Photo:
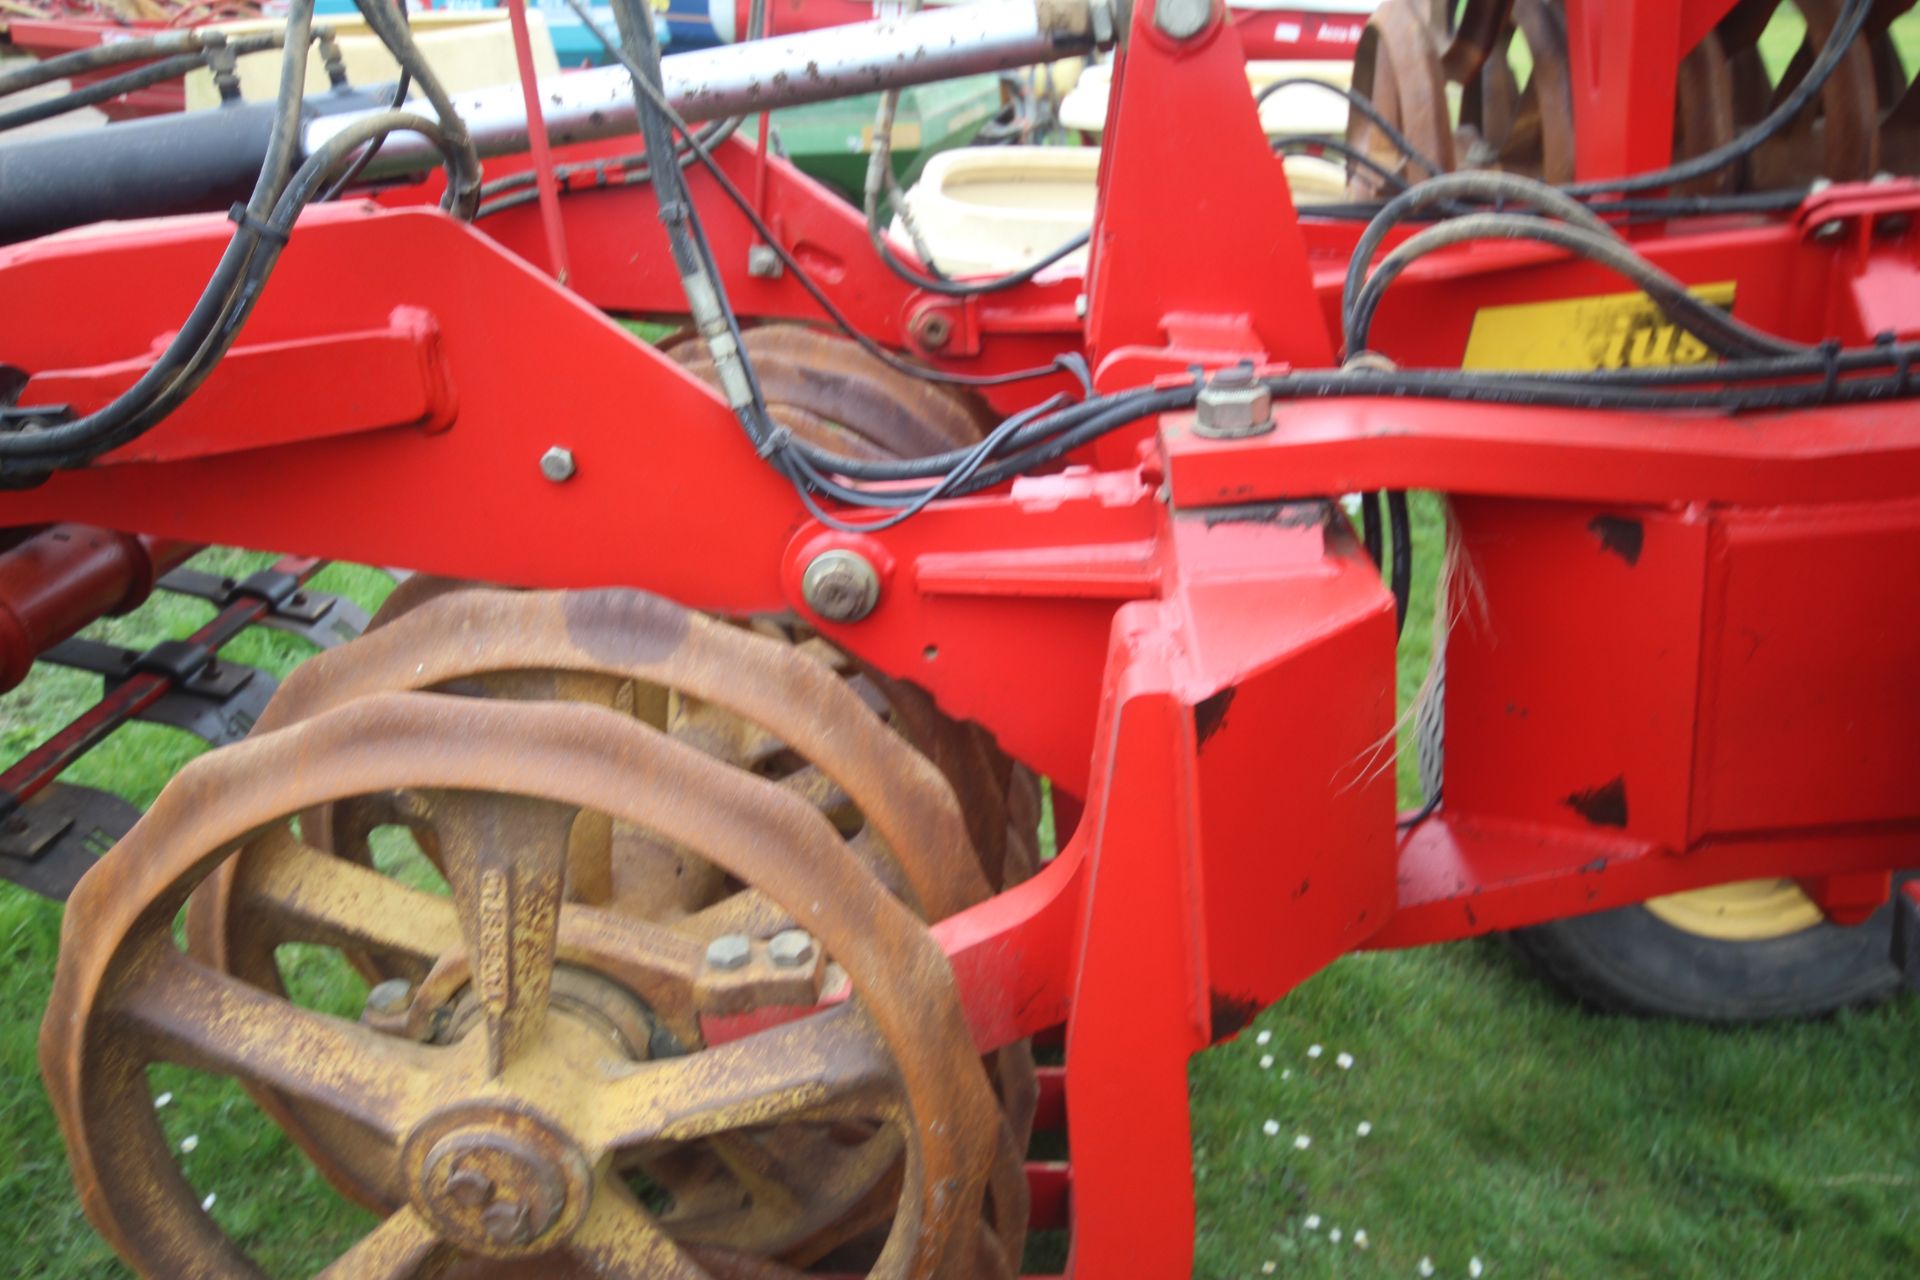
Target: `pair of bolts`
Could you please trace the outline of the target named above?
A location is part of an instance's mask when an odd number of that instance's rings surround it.
[[[528,1207],[516,1198],[499,1196],[498,1189],[492,1179],[477,1170],[459,1169],[450,1175],[446,1184],[447,1195],[468,1210],[480,1210],[482,1228],[489,1239],[499,1246],[526,1245],[536,1234]]]
[[[816,943],[810,934],[801,929],[788,929],[777,934],[766,943],[769,959],[777,968],[794,969],[803,967],[813,962]],[[752,957],[752,940],[744,934],[727,934],[714,939],[707,948],[706,961],[709,967],[722,972],[736,971],[746,966]]]

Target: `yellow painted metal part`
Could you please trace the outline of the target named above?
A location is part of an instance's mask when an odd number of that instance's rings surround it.
[[[1818,925],[1824,917],[1818,908],[1791,879],[1762,879],[1728,884],[1648,900],[1645,906],[1655,916],[1672,927],[1697,936],[1732,942],[1760,941],[1790,935]]]
[[[1709,363],[1713,355],[1700,340],[1678,329],[1643,292],[1630,292],[1483,308],[1476,314],[1463,360],[1463,368],[1538,371],[1576,371]],[[1692,291],[1697,298],[1719,307],[1732,308],[1736,285],[1728,282],[1699,286]]]

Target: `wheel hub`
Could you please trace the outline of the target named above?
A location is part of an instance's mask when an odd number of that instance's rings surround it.
[[[479,1102],[454,1106],[430,1116],[406,1140],[403,1163],[411,1170],[411,1203],[442,1237],[469,1251],[501,1258],[545,1252],[570,1236],[583,1220],[592,1192],[591,1168],[579,1145],[556,1124],[510,1103]]]

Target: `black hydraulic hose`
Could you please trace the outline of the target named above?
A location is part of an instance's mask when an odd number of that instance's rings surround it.
[[[1378,569],[1383,567],[1383,541],[1380,527],[1381,511],[1379,491],[1369,490],[1360,495],[1363,546],[1369,558]]]
[[[1563,189],[1573,196],[1637,192],[1678,185],[1718,171],[1746,157],[1785,128],[1826,84],[1864,28],[1874,6],[1873,0],[1847,0],[1829,36],[1806,75],[1768,115],[1743,134],[1694,158],[1659,169],[1632,175],[1567,184]]]
[[[321,202],[328,202],[338,199],[350,187],[383,147],[387,137],[383,134],[372,140],[319,198]],[[391,112],[403,110],[411,85],[411,75],[402,68],[388,107]]]
[[[158,359],[135,383],[103,408],[78,419],[51,425],[32,421],[0,437],[0,477],[33,476],[63,466],[78,465],[137,436],[154,425],[199,386],[237,332],[236,307],[244,318],[258,293],[241,297],[241,285],[263,240],[262,229],[286,183],[297,141],[312,16],[312,0],[292,0],[284,33],[282,72],[275,125],[253,194],[237,216],[236,229],[199,300]]]
[[[481,164],[463,120],[438,75],[421,52],[405,19],[385,0],[355,0],[358,8],[370,27],[396,59],[403,73],[418,85],[434,111],[447,146],[464,153],[465,158],[459,166],[459,187],[450,186],[442,204],[454,216],[470,220],[479,202]]]
[[[1309,77],[1288,77],[1276,81],[1264,87],[1255,98],[1256,108],[1281,90],[1292,87],[1307,87],[1341,96],[1385,135],[1403,155],[1426,169],[1430,175],[1439,175],[1446,172],[1439,163],[1419,150],[1403,133],[1389,122],[1367,96],[1349,87]]]
[[[1283,156],[1328,153],[1341,157],[1349,166],[1363,168],[1395,192],[1404,192],[1410,188],[1406,180],[1366,154],[1340,141],[1305,136],[1275,138],[1270,145],[1275,154]]]
[[[778,236],[698,138],[698,132],[679,116],[661,91],[646,84],[634,62],[587,17],[582,0],[566,0],[613,59],[621,64],[677,132],[711,179],[835,326],[865,351],[895,371],[927,381],[956,386],[977,387],[999,386],[1065,372],[1090,388],[1091,377],[1081,356],[1064,355],[1048,366],[987,375],[957,374],[906,362],[860,330],[833,301],[797,257],[782,244]]]
[[[1626,278],[1649,295],[1669,319],[1720,355],[1733,357],[1786,355],[1804,351],[1806,347],[1767,334],[1698,299],[1682,283],[1639,255],[1610,231],[1600,235],[1580,227],[1510,214],[1472,214],[1444,221],[1415,235],[1385,257],[1355,298],[1346,336],[1349,352],[1365,350],[1373,317],[1387,288],[1408,266],[1426,254],[1467,241],[1487,239],[1531,240],[1567,249]]]
[[[206,65],[207,57],[202,51],[176,55],[153,62],[129,72],[97,81],[59,96],[31,103],[0,114],[0,133],[98,104],[116,97],[184,76]]]
[[[1404,634],[1411,602],[1412,559],[1411,520],[1407,495],[1402,489],[1386,491],[1386,507],[1392,523],[1390,589],[1396,604],[1396,636]]]
[[[1342,292],[1342,317],[1350,317],[1370,263],[1394,227],[1423,211],[1467,201],[1488,201],[1498,205],[1512,202],[1584,227],[1598,234],[1612,234],[1609,228],[1594,212],[1550,185],[1499,171],[1466,170],[1432,177],[1389,199],[1373,216],[1350,255]]]
[[[29,60],[16,67],[0,72],[0,97],[125,63],[199,52],[212,40],[224,41],[225,34],[204,29],[161,32],[133,39],[111,42],[41,60]]]

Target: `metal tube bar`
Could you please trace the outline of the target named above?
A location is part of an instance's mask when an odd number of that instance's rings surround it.
[[[510,16],[523,105],[531,125],[531,148],[538,197],[550,268],[558,281],[565,286],[570,275],[564,230],[540,98],[541,92],[535,67],[525,0],[507,0],[506,5]]]
[[[689,122],[706,121],[1057,60],[1093,48],[1091,0],[984,0],[901,17],[674,55],[663,60],[665,95]],[[635,133],[639,124],[626,70],[615,66],[569,73],[540,83],[541,103],[551,144],[561,146]],[[527,112],[517,85],[458,95],[455,103],[482,156],[524,153],[531,147]],[[435,167],[440,157],[422,138],[395,134],[367,168],[366,177],[391,176]],[[342,114],[313,121],[305,129],[305,151],[310,154],[357,117]]]

